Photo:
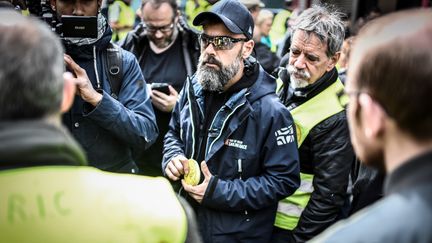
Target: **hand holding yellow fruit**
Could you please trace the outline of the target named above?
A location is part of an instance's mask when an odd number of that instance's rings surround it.
[[[184,179],[186,183],[186,184],[194,186],[199,184],[200,178],[200,168],[198,162],[193,159],[189,159],[188,162],[188,169],[189,167],[188,173],[184,175]]]

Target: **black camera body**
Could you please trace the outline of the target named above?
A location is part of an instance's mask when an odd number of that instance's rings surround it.
[[[51,26],[52,31],[58,34],[62,38],[67,38],[71,37],[78,38],[97,38],[97,16],[79,16],[63,15],[59,20],[56,16],[56,13],[52,10],[50,5],[49,0],[38,0],[34,1],[30,0],[27,0],[27,4],[30,13],[37,16]]]
[[[60,20],[60,24],[57,25],[56,30],[58,34],[62,37],[90,38],[97,38],[97,16],[75,16],[63,15]]]

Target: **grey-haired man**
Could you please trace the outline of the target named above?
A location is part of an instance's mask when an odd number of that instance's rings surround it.
[[[280,96],[282,101],[292,113],[296,125],[300,159],[301,185],[294,195],[283,200],[279,204],[273,238],[273,242],[305,242],[338,220],[344,213],[344,205],[348,201],[347,188],[351,166],[355,158],[349,138],[349,132],[344,108],[337,97],[337,93],[343,90],[343,85],[339,79],[335,65],[339,58],[344,36],[344,27],[337,11],[332,11],[322,6],[315,6],[304,11],[299,17],[294,27],[287,68],[289,75],[285,75],[284,86]]]

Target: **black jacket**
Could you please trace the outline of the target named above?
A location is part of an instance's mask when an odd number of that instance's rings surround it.
[[[186,70],[188,76],[192,76],[196,70],[200,53],[200,48],[198,40],[198,35],[195,31],[188,27],[182,18],[179,18],[178,25],[177,25],[179,32],[179,37],[182,38],[183,56]],[[141,67],[143,70],[142,62],[142,58],[147,52],[150,47],[149,44],[149,40],[141,23],[133,31],[129,32],[123,42],[120,44],[122,48],[131,52],[136,56]]]
[[[260,42],[256,42],[254,48],[254,52],[253,54],[264,69],[267,73],[272,74],[278,68],[280,60],[279,59],[268,47],[268,46]]]
[[[350,141],[348,127],[345,110],[326,119],[311,129],[308,135],[299,149],[300,162],[301,172],[310,174],[314,174],[313,184],[314,189],[308,204],[302,213],[297,227],[293,230],[291,242],[303,242],[308,240],[315,236],[334,223],[343,215],[348,200],[347,189],[351,167],[355,160],[354,153]],[[284,87],[280,96],[283,103],[291,110],[307,101],[334,83],[338,78],[336,69],[333,69],[313,84],[306,87],[293,90],[289,87],[289,80],[284,80]],[[289,78],[289,74],[285,76]]]
[[[361,162],[357,159],[351,173],[352,178],[353,182],[352,195],[352,199],[350,211],[350,216],[365,207],[372,204],[378,200],[383,197],[383,185],[385,177],[385,173],[378,170],[378,169],[370,167]]]
[[[63,127],[50,124],[48,122],[36,120],[29,120],[27,121],[20,121],[0,122],[0,170],[37,166],[68,165],[87,165],[87,160],[82,149],[72,137],[68,131]]]
[[[314,242],[338,243],[383,242],[404,242],[428,243],[432,242],[432,197],[432,150],[429,150],[410,158],[409,160],[405,161],[385,178],[384,187],[384,197],[369,207],[362,210],[340,224],[336,225],[315,239]]]
[[[293,121],[290,113],[279,101],[274,92],[276,87],[274,78],[266,73],[260,68],[256,81],[252,86],[244,88],[229,95],[228,99],[218,110],[212,121],[207,133],[204,158],[212,175],[202,201],[197,207],[198,222],[200,226],[204,242],[269,242],[275,218],[278,201],[290,195],[299,187],[299,168],[297,146],[294,136]],[[173,111],[169,131],[165,137],[163,169],[167,166],[172,157],[182,154],[188,158],[198,159],[199,144],[203,140],[199,133],[205,122],[205,93],[195,77],[187,82]],[[290,131],[281,136],[282,131]]]

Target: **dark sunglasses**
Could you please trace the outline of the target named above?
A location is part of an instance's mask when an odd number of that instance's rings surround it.
[[[200,44],[202,49],[206,49],[209,44],[213,44],[214,48],[217,50],[228,50],[232,49],[237,42],[248,41],[248,39],[246,38],[235,38],[227,36],[210,36],[205,34],[201,34],[199,37]]]

